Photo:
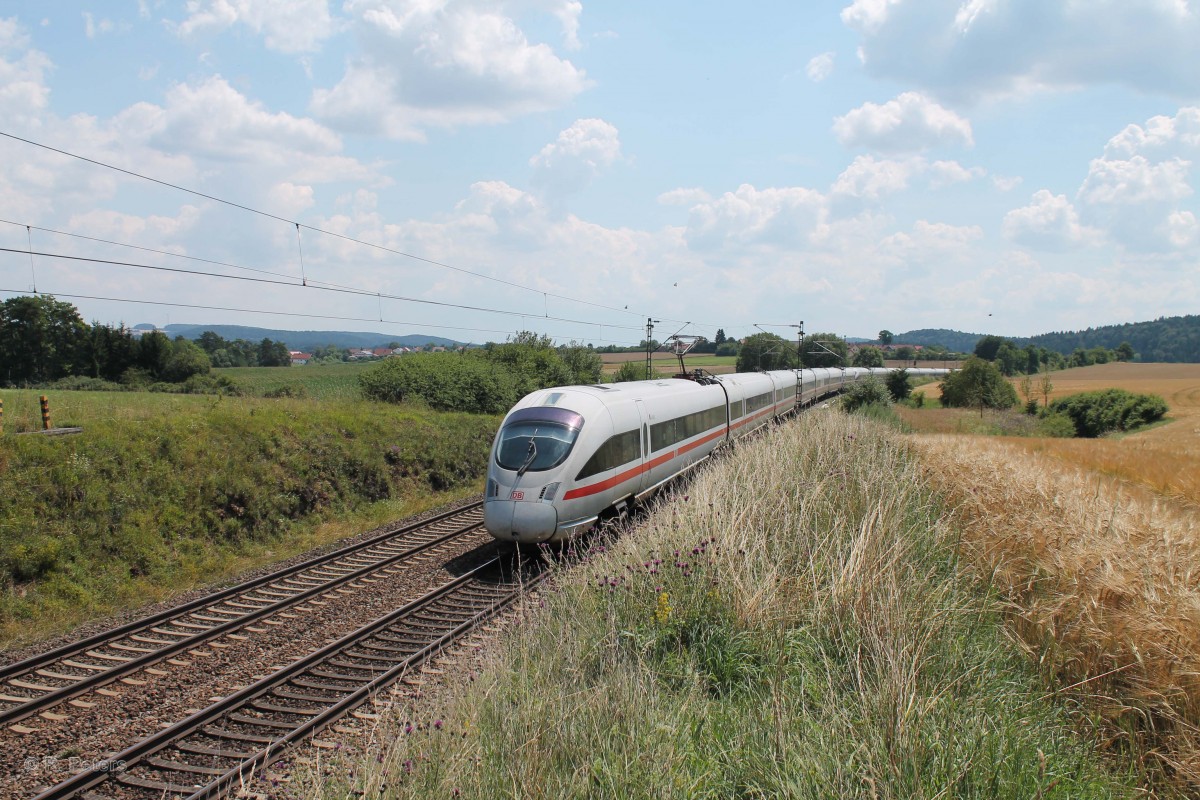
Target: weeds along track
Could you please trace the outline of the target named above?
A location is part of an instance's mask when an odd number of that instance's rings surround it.
[[[239,636],[238,630],[263,631],[250,626],[256,623],[278,625],[287,623],[287,611],[309,603],[322,603],[319,596],[332,592],[343,594],[366,590],[379,579],[390,577],[415,558],[437,556],[442,546],[453,546],[463,537],[482,530],[482,502],[477,503],[378,535],[356,544],[197,599],[183,605],[0,668],[0,725],[10,725],[37,713],[52,721],[61,717],[46,710],[67,700],[86,709],[90,704],[78,697],[158,663],[169,665],[174,657],[205,643],[218,648],[229,645],[218,639]]]
[[[113,756],[102,770],[88,769],[41,793],[36,800],[131,798],[211,798],[242,790],[253,783],[255,771],[281,752],[345,715],[449,645],[462,638],[512,604],[546,574],[540,562],[528,562],[524,573],[515,572],[499,555],[396,610]]]

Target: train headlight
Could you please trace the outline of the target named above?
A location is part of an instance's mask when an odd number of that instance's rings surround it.
[[[489,498],[494,498],[499,496],[499,486],[496,480],[492,479],[488,480],[487,492],[486,496]]]
[[[558,482],[555,482],[546,486],[541,492],[540,499],[546,502],[553,502],[556,498],[558,492],[562,483]]]

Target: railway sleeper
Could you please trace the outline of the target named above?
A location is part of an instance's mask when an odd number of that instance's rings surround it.
[[[145,759],[145,763],[162,770],[177,772],[183,772],[216,776],[223,775],[227,770],[219,768],[191,764],[150,756]]]
[[[259,700],[254,700],[249,705],[250,707],[260,711],[310,717],[319,715],[326,709],[322,708],[299,708],[277,705]]]
[[[263,717],[255,717],[234,712],[227,716],[227,720],[250,726],[257,726],[285,730],[290,730],[295,727],[289,723]]]
[[[379,633],[372,636],[371,640],[388,642],[392,643],[418,646],[423,647],[429,642],[428,637],[409,636],[405,636],[386,633]]]
[[[228,740],[260,744],[269,744],[276,741],[279,737],[275,736],[248,733],[240,731],[226,730],[210,725],[202,729],[204,733],[214,738],[221,740]]]
[[[224,758],[239,762],[245,761],[255,754],[254,752],[245,752],[211,747],[181,740],[173,745],[176,750],[187,753]]]
[[[362,659],[370,661],[394,664],[409,661],[413,658],[413,654],[409,652],[399,651],[402,655],[388,655],[376,653],[356,651],[345,651],[344,655],[348,657]]]
[[[272,690],[271,696],[285,699],[296,700],[325,704],[332,704],[340,701],[350,691],[343,691],[340,697],[324,697],[296,692],[292,692],[284,688]]]
[[[341,681],[359,686],[368,681],[370,676],[357,676],[340,673],[321,668],[308,669],[306,675]],[[363,672],[371,672],[371,670],[347,663],[346,667]],[[323,666],[330,666],[332,662],[325,662]],[[299,679],[292,679],[292,683],[297,683]]]
[[[298,677],[292,679],[289,683],[298,687],[315,689],[322,691],[348,693],[355,691],[362,681],[354,681],[355,686],[338,686],[315,681],[302,677]],[[348,682],[352,679],[344,679]]]
[[[414,642],[410,647],[396,647],[378,644],[373,643],[369,641],[359,642],[358,647],[373,651],[379,651],[387,653],[400,653],[409,656],[413,655],[417,650],[424,646],[424,642],[420,643]]]
[[[167,794],[189,796],[195,792],[199,785],[194,784],[186,786],[181,784],[177,784],[142,778],[126,773],[119,773],[114,777],[117,781],[125,785],[144,789],[148,789]]]
[[[356,663],[345,661],[341,659],[335,659],[325,662],[331,666],[359,670],[365,672],[369,672],[373,673],[384,672],[391,668],[390,666],[374,665]],[[311,670],[309,674],[321,674]],[[367,680],[364,678],[359,680],[360,684]]]

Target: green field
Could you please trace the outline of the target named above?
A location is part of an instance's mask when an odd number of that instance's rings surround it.
[[[358,387],[357,377],[378,362],[363,361],[283,367],[238,367],[213,370],[213,375],[229,377],[248,395],[260,397],[290,387],[301,387],[300,396],[321,400],[336,400],[357,399],[361,397]]]

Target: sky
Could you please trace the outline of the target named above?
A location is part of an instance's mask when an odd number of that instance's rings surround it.
[[[74,303],[86,320],[114,324],[226,323],[285,329],[369,330],[482,342],[529,329],[565,341],[636,345],[654,318],[654,336],[776,333],[790,339],[795,327],[859,338],[930,327],[1019,336],[1198,313],[1200,305],[1200,207],[1194,163],[1200,149],[1200,0],[755,0],[751,2],[584,0],[137,0],[85,3],[6,0],[0,11],[0,301],[34,290]]]

